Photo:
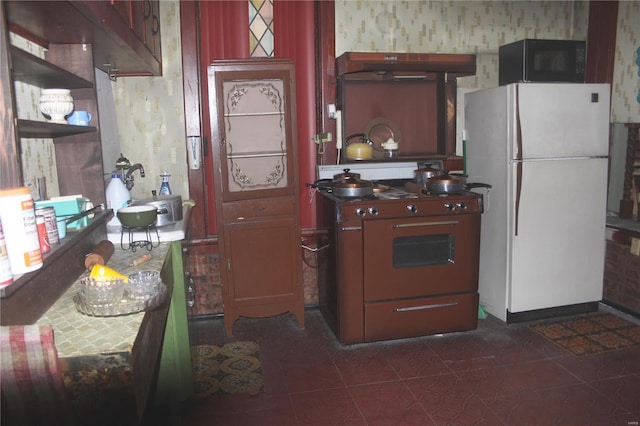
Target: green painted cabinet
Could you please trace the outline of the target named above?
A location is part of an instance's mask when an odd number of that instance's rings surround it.
[[[155,406],[161,406],[168,403],[171,410],[171,414],[173,419],[172,424],[178,424],[179,404],[190,396],[193,392],[193,382],[191,358],[185,290],[181,241],[172,242],[170,250],[165,260],[162,272],[163,281],[173,288],[162,346],[159,372],[155,397]]]

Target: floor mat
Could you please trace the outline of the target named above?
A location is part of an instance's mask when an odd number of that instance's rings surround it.
[[[264,386],[258,344],[252,341],[241,341],[225,344],[221,346],[213,345],[197,345],[191,347],[192,361],[194,376],[194,397],[203,397],[236,394],[254,394],[264,391]]]
[[[636,325],[614,315],[608,314],[599,314],[599,315],[560,320],[551,322],[532,324],[530,328],[555,343],[570,351],[577,356],[589,355],[637,345],[640,345],[640,326]]]

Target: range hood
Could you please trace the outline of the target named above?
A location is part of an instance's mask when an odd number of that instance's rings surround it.
[[[444,73],[450,74],[454,77],[469,76],[476,74],[476,56],[472,54],[450,54],[428,53],[394,53],[372,52],[347,52],[336,58],[337,76],[353,73],[364,72],[382,73],[387,72],[409,72]]]

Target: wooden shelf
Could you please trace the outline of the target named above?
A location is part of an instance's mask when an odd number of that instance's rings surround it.
[[[86,269],[84,265],[84,258],[99,242],[106,239],[106,224],[113,216],[113,211],[109,209],[96,214],[86,227],[78,231],[68,232],[62,243],[43,256],[43,265],[40,269],[15,277],[14,282],[0,290],[0,325],[12,325],[33,324],[47,310]]]
[[[93,83],[83,78],[69,72],[57,66],[27,52],[14,46],[10,47],[11,54],[13,79],[19,81],[40,87],[44,89],[49,88],[81,89],[82,88],[93,88]]]
[[[51,138],[96,132],[98,128],[91,126],[85,126],[69,125],[30,120],[18,119],[18,135],[22,138]]]

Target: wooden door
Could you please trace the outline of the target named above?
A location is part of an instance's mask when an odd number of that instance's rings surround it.
[[[240,317],[264,317],[290,312],[297,316],[301,328],[304,324],[304,304],[302,288],[302,266],[301,262],[296,133],[294,68],[291,60],[279,59],[216,60],[208,67],[209,97],[212,135],[211,139],[214,162],[214,187],[217,221],[219,227],[221,276],[223,291],[225,326],[227,334],[231,335],[233,323]]]

